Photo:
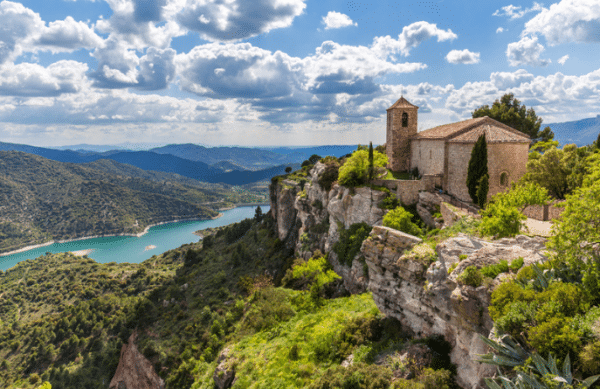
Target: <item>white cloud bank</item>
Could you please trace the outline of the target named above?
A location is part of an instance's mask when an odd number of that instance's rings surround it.
[[[505,16],[511,19],[518,19],[524,17],[526,14],[543,10],[543,6],[535,1],[531,8],[527,8],[523,9],[522,6],[517,6],[511,5],[505,6],[498,10],[493,13],[493,16]]]

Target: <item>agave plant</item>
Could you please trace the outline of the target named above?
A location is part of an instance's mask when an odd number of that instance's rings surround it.
[[[596,375],[576,383],[572,375],[570,358],[567,354],[561,369],[558,367],[556,359],[551,355],[546,359],[536,353],[530,354],[517,342],[508,335],[504,335],[496,341],[481,336],[481,339],[495,351],[484,355],[479,355],[479,362],[512,368],[520,366],[515,375],[511,378],[503,374],[498,369],[498,376],[494,378],[486,378],[485,382],[490,389],[582,389],[591,387],[600,377],[600,375]]]

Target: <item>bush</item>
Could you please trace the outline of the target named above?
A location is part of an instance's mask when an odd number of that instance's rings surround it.
[[[362,185],[367,181],[368,177],[369,164],[368,151],[366,150],[356,150],[346,161],[343,166],[339,170],[339,183],[347,187],[354,187]],[[387,156],[374,150],[373,163],[375,168],[385,166],[387,163]]]
[[[581,362],[582,370],[587,373],[594,374],[600,371],[600,340],[593,341],[595,342],[587,344],[579,354],[579,358]]]
[[[535,293],[531,290],[524,290],[521,286],[514,282],[505,282],[496,287],[492,293],[490,305],[488,308],[490,316],[495,322],[501,317],[507,314],[510,304],[516,301],[529,302],[533,301],[535,298]]]
[[[582,333],[575,328],[572,318],[565,318],[553,317],[548,320],[530,329],[528,334],[529,342],[534,349],[539,353],[543,355],[550,353],[562,359],[567,355],[576,355],[581,349]]]
[[[469,266],[457,277],[457,281],[462,284],[471,286],[476,287],[481,286],[483,281],[483,277],[479,269],[475,266]]]
[[[323,374],[324,375],[309,386],[310,389],[336,389],[340,388],[357,389],[388,389],[392,378],[392,373],[390,369],[386,367],[375,365],[367,365],[363,363],[356,363],[346,368],[341,366],[337,366],[329,369]]]
[[[506,272],[508,272],[509,268],[508,262],[505,260],[500,260],[499,263],[492,265],[485,266],[480,269],[481,273],[484,277],[488,277],[492,279],[496,277],[500,274]]]
[[[516,272],[523,267],[524,263],[524,259],[522,257],[518,257],[520,258],[515,259],[510,263],[509,267],[511,271]]]
[[[403,232],[411,235],[418,236],[422,235],[422,231],[416,224],[412,222],[412,214],[404,209],[403,207],[399,207],[390,211],[384,216],[383,221],[383,225]]]
[[[318,178],[318,184],[328,192],[330,191],[334,182],[338,180],[339,170],[339,162],[335,159],[330,161],[324,162],[326,163],[326,167]]]
[[[372,227],[366,223],[356,223],[352,225],[347,230],[340,226],[339,230],[340,238],[337,243],[333,246],[333,250],[338,256],[338,260],[342,263],[351,266],[353,260],[360,250],[362,243],[369,235],[372,229]]]
[[[529,323],[533,320],[535,313],[535,309],[529,302],[519,301],[514,301],[506,307],[506,313],[495,322],[497,327],[503,331],[510,334],[515,337],[522,333],[527,328]]]

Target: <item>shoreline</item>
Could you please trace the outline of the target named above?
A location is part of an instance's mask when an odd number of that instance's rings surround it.
[[[257,206],[257,203],[251,203],[245,204],[241,203],[237,204],[230,208],[217,210],[218,214],[216,216],[208,218],[201,218],[179,219],[152,224],[147,226],[142,232],[135,234],[129,233],[113,234],[86,236],[63,240],[53,240],[38,244],[26,246],[9,252],[0,253],[0,258],[11,255],[51,245],[55,243],[68,243],[76,241],[104,237],[113,237],[122,236],[141,237],[147,233],[150,228],[164,224],[173,223],[184,221],[216,220],[224,215],[221,211],[224,211],[246,206]],[[268,203],[259,205],[269,205]]]
[[[141,232],[136,234],[128,233],[87,236],[63,240],[54,240],[34,245],[26,246],[22,248],[4,253],[0,253],[0,258],[6,256],[23,252],[47,246],[57,243],[63,244],[81,240],[91,239],[105,237],[116,237],[120,236],[141,237],[147,233],[150,228],[164,224],[175,223],[185,221],[192,221],[215,220],[223,216],[224,214],[219,212],[216,216],[208,218],[201,218],[179,219],[157,223],[149,225]]]

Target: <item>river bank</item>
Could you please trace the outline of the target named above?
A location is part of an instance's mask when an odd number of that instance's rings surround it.
[[[27,246],[11,251],[3,253],[0,253],[0,257],[11,255],[39,248],[52,245],[55,243],[63,244],[82,240],[109,237],[122,237],[127,236],[139,238],[143,236],[153,227],[171,223],[175,223],[183,221],[194,221],[215,220],[223,216],[223,213],[219,212],[216,216],[209,218],[200,218],[178,219],[153,224],[146,226],[142,232],[135,234],[128,233],[112,234],[104,234],[89,236],[79,237],[63,240],[54,240],[34,245]]]

